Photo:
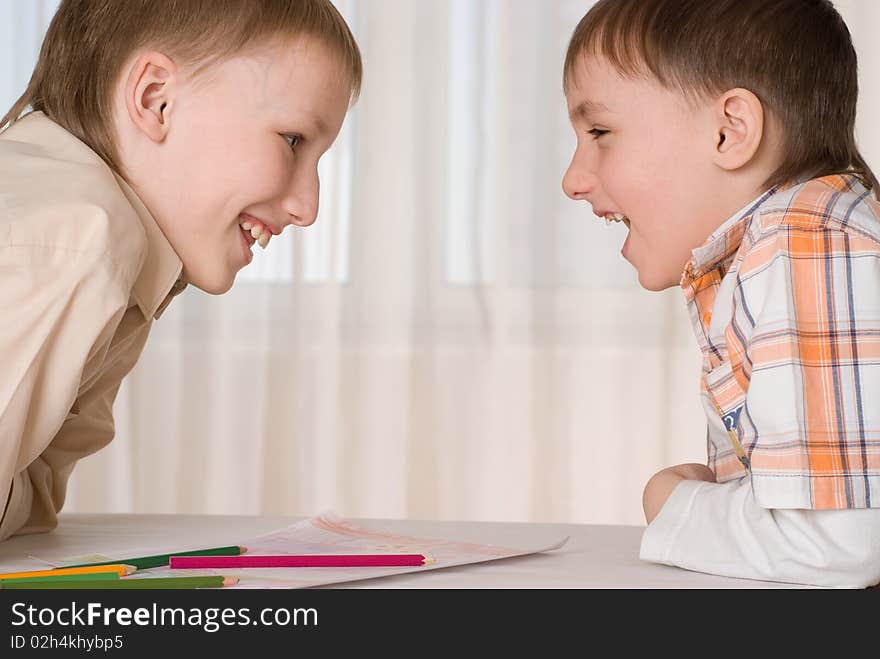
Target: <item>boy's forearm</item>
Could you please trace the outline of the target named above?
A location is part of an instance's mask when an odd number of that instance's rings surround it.
[[[688,463],[667,468],[657,473],[648,481],[643,494],[643,508],[647,523],[650,524],[660,511],[668,498],[679,483],[683,480],[699,480],[711,482],[715,482],[715,474],[704,465],[693,463]]]

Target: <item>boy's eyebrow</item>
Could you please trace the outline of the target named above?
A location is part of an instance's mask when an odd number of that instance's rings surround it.
[[[325,134],[329,132],[329,127],[327,123],[323,119],[323,118],[317,115],[313,115],[311,118],[314,125],[317,130],[320,134]]]
[[[283,123],[287,125],[289,130],[293,130],[293,127],[298,125],[302,128],[306,128],[308,132],[312,132],[321,135],[327,134],[330,130],[328,123],[319,115],[313,114],[311,112],[301,115],[297,119],[295,114],[282,119]]]
[[[570,113],[570,119],[573,120],[586,118],[593,114],[611,111],[603,103],[595,102],[585,99],[578,104]]]

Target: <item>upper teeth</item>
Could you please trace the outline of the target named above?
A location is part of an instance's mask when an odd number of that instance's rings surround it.
[[[254,223],[246,220],[240,223],[241,228],[250,232],[254,240],[264,249],[266,248],[272,236],[271,231],[266,227],[260,223]]]
[[[609,213],[604,216],[605,218],[606,224],[610,224],[612,222],[623,222],[626,218],[626,216],[620,213]]]

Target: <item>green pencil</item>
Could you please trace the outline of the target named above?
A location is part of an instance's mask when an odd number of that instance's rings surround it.
[[[5,584],[14,581],[18,583],[25,582],[43,582],[50,581],[54,582],[65,581],[74,581],[117,580],[121,577],[117,572],[105,572],[101,573],[66,574],[58,575],[36,576],[31,577],[11,579],[0,579],[0,584]]]
[[[77,581],[17,580],[5,581],[0,584],[0,589],[5,590],[72,589],[181,589],[206,588],[217,588],[238,583],[238,577],[210,576],[194,577],[132,578],[113,580],[81,580]]]
[[[112,564],[123,564],[135,566],[139,570],[170,565],[170,556],[221,556],[240,555],[246,552],[246,548],[238,546],[221,547],[199,550],[179,552],[150,556],[140,557],[127,559],[123,561],[119,560],[113,560],[102,562],[67,565],[62,567],[88,567]]]

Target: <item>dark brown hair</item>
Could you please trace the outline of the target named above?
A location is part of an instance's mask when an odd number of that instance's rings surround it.
[[[738,86],[750,90],[779,121],[783,131],[783,161],[766,182],[767,187],[837,173],[853,173],[877,196],[878,181],[858,150],[854,135],[858,90],[857,59],[848,28],[829,0],[599,0],[577,25],[567,51],[564,68],[564,85],[567,92],[580,57],[603,56],[625,77],[653,76],[665,88],[678,90],[692,100],[711,97]]]
[[[158,49],[181,63],[196,66],[196,73],[215,63],[277,38],[311,36],[326,44],[337,54],[350,83],[353,101],[358,96],[362,78],[362,62],[358,47],[347,25],[330,0],[62,0],[44,38],[36,66],[26,90],[0,122],[0,132],[17,120],[29,108],[44,113],[92,148],[115,171],[121,174],[121,165],[113,138],[112,93],[124,63],[138,50],[145,47]]]

